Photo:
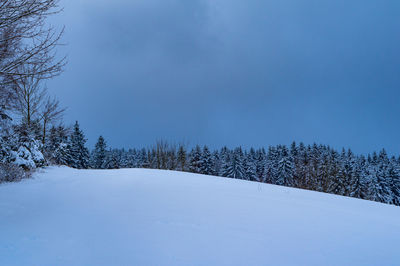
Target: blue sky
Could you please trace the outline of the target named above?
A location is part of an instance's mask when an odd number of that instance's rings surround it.
[[[150,145],[158,139],[195,144],[207,144],[212,147],[231,146],[264,146],[278,144],[289,144],[293,140],[298,142],[327,144],[337,148],[350,147],[359,154],[386,148],[390,154],[400,151],[400,33],[400,2],[396,0],[381,1],[363,0],[346,1],[308,0],[243,1],[235,0],[119,0],[112,1],[92,0],[61,0],[65,11],[53,19],[53,23],[66,25],[64,40],[68,45],[60,49],[60,54],[67,53],[69,62],[64,74],[48,83],[49,88],[68,109],[65,119],[69,124],[78,119],[92,146],[101,133],[113,147],[140,147]]]

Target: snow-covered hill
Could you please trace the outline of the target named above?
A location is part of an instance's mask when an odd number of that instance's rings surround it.
[[[307,191],[231,179],[167,171],[135,169],[115,170],[75,170],[63,167],[48,169],[36,174],[35,178],[17,183],[0,185],[0,265],[400,265],[400,208],[372,202]]]

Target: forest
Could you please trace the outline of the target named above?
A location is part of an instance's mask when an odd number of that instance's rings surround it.
[[[267,148],[245,149],[239,147],[232,149],[226,147],[216,150],[212,150],[206,146],[196,145],[192,148],[182,144],[170,144],[166,141],[157,141],[152,147],[135,149],[113,149],[108,147],[104,138],[100,135],[94,148],[91,152],[86,146],[86,138],[77,121],[71,129],[63,126],[51,127],[45,143],[39,141],[44,138],[40,133],[39,126],[36,131],[40,134],[35,135],[33,130],[29,135],[33,138],[26,142],[19,143],[12,149],[24,152],[11,152],[8,161],[18,165],[20,169],[31,169],[48,165],[65,165],[79,169],[100,169],[143,168],[160,169],[181,171],[239,179],[310,190],[375,201],[389,204],[400,205],[400,157],[389,157],[384,149],[366,156],[354,154],[350,149],[338,151],[328,146],[315,144],[309,145],[292,143],[289,147],[285,145],[271,146]],[[4,175],[3,180],[11,181],[16,177]]]

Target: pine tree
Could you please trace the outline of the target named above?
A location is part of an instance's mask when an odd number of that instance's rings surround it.
[[[59,145],[55,152],[55,157],[54,157],[56,165],[64,165],[69,166],[73,160],[70,153],[70,145],[69,141],[65,142],[64,142]]]
[[[70,161],[68,163],[71,167],[79,169],[87,169],[89,164],[89,152],[85,145],[86,141],[86,140],[82,131],[79,126],[79,124],[76,120],[72,134],[71,134],[69,143],[68,148],[67,146]]]
[[[95,148],[93,152],[91,157],[92,160],[91,167],[95,169],[104,169],[106,165],[107,157],[107,146],[105,141],[103,137],[101,136],[100,136],[95,146]]]
[[[60,165],[69,165],[69,162],[71,162],[71,157],[69,153],[70,146],[67,129],[64,127],[60,125],[53,132],[53,134],[51,130],[50,139],[52,139],[51,149],[55,148],[54,152],[53,153],[53,159],[55,164]]]
[[[244,179],[252,181],[258,181],[257,176],[257,167],[256,163],[257,163],[256,157],[256,153],[254,149],[252,147],[249,152],[250,153],[245,153],[244,166]]]
[[[290,155],[286,147],[287,146],[283,146],[281,152],[281,158],[278,164],[278,172],[277,179],[275,184],[280,185],[288,186],[292,186],[293,184],[293,159]]]
[[[172,170],[176,170],[178,164],[177,159],[177,153],[175,148],[174,147],[170,147],[170,148],[167,152],[167,169]]]
[[[120,155],[117,149],[110,149],[107,153],[105,165],[105,169],[119,169],[120,167]]]
[[[218,176],[220,173],[221,166],[221,162],[220,155],[218,150],[215,150],[212,154],[212,167],[213,165],[212,171],[212,175]]]
[[[318,171],[319,173],[319,182],[318,186],[319,190],[317,191],[326,192],[327,192],[329,188],[329,177],[330,167],[329,154],[329,150],[325,150],[325,148],[321,153],[321,157],[319,161]]]
[[[343,149],[340,156],[339,156],[337,160],[338,160],[337,168],[335,172],[335,175],[332,175],[333,180],[331,185],[330,192],[331,193],[339,195],[344,195],[346,190],[346,188],[347,170],[345,166],[347,158],[345,150]],[[336,153],[333,154],[336,155]]]
[[[187,158],[186,150],[184,146],[182,145],[180,145],[178,149],[177,158],[178,163],[177,168],[177,170],[181,171],[185,171],[186,170]]]
[[[120,150],[120,168],[132,168],[130,159],[131,159],[128,152],[127,152],[124,148]],[[136,157],[135,158],[136,160]]]
[[[224,177],[226,177],[225,173],[227,173],[227,168],[229,167],[230,161],[230,152],[227,147],[223,147],[220,152],[219,155],[219,170],[218,175]]]
[[[255,161],[256,167],[256,174],[254,177],[256,181],[261,182],[266,182],[267,173],[266,168],[267,162],[266,153],[264,148],[260,149],[259,148],[256,152],[255,158],[256,162]]]
[[[196,146],[191,152],[189,155],[189,168],[190,172],[195,173],[200,173],[201,171],[201,149],[199,145],[196,145]]]
[[[301,142],[297,150],[298,154],[298,164],[295,170],[296,171],[295,178],[296,176],[295,182],[295,186],[299,188],[306,188],[307,172],[307,167],[309,163],[309,160],[306,146]]]
[[[223,176],[238,179],[243,179],[245,174],[244,170],[243,161],[243,152],[241,148],[239,147],[234,150],[231,154],[228,159],[225,163],[223,167]]]
[[[207,175],[212,175],[213,173],[213,164],[211,154],[207,146],[204,146],[201,154],[200,163],[200,173]]]
[[[356,190],[359,190],[359,175],[358,170],[355,165],[355,159],[353,154],[350,149],[349,149],[345,158],[343,158],[343,167],[344,177],[343,175],[344,181],[344,191],[343,195],[348,196],[352,196]]]
[[[379,157],[379,161],[377,171],[377,201],[385,203],[389,203],[393,201],[392,192],[389,186],[387,176],[389,176],[389,159],[388,159],[386,151],[383,149],[380,153],[378,159]]]
[[[145,148],[144,148],[139,152],[138,161],[138,166],[136,167],[145,168],[150,168],[150,163],[148,159],[147,153]]]
[[[43,153],[48,162],[52,163],[51,164],[55,163],[54,161],[55,156],[55,152],[58,147],[60,143],[58,140],[57,135],[57,130],[54,126],[50,128],[50,133],[47,139],[44,147],[44,151]]]
[[[353,175],[355,178],[356,182],[354,185],[350,194],[350,196],[357,198],[365,199],[368,197],[367,188],[368,190],[368,185],[366,175],[367,161],[364,156],[360,156],[357,160],[354,167],[353,172],[354,170]]]
[[[400,173],[397,168],[396,165],[396,161],[392,160],[389,166],[387,179],[388,179],[388,184],[390,188],[391,196],[392,199],[389,203],[399,206],[400,204]]]
[[[277,184],[278,182],[278,165],[280,158],[279,159],[279,154],[277,150],[277,148],[269,146],[268,150],[264,174],[265,174],[265,182],[272,184]]]

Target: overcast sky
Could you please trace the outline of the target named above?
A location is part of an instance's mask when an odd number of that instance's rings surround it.
[[[248,0],[61,0],[65,12],[52,19],[54,23],[66,25],[64,40],[68,45],[59,51],[68,54],[69,63],[63,75],[47,84],[68,109],[65,119],[68,124],[78,119],[92,146],[101,133],[113,147],[140,147],[149,145],[160,139],[193,144],[207,144],[213,148],[224,146],[265,146],[273,144],[289,144],[293,141],[309,143],[318,142],[339,148],[350,147],[357,153],[365,153],[385,148],[391,153],[400,153],[400,0],[379,1],[375,0],[278,0],[270,1]]]

